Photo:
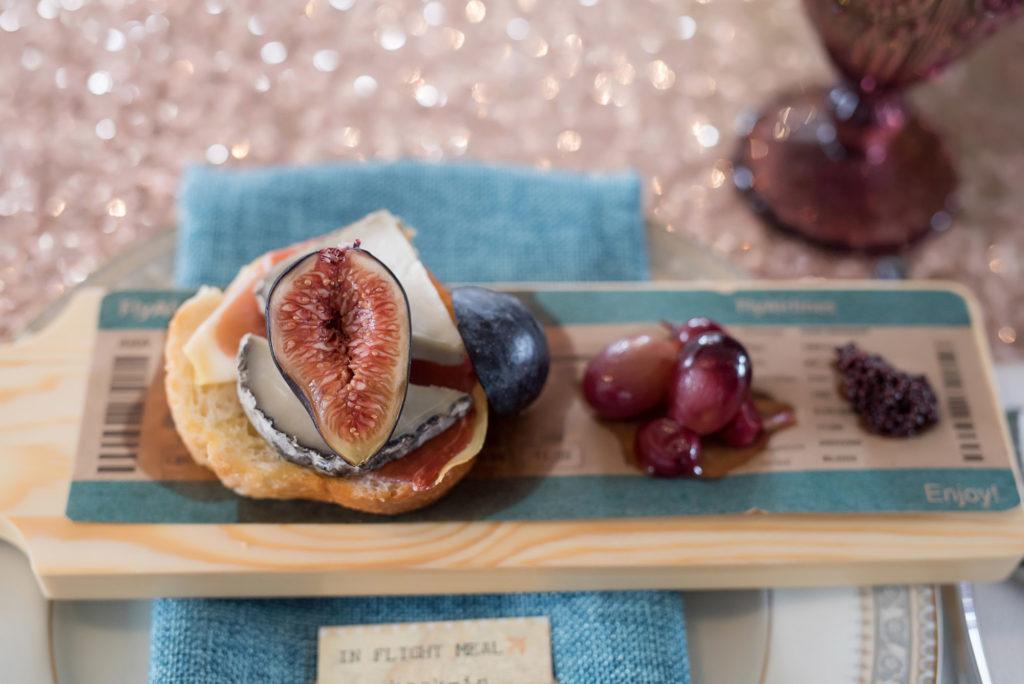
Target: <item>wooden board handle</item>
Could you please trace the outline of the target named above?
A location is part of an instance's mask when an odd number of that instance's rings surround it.
[[[96,334],[96,321],[103,290],[97,287],[83,290],[70,300],[59,316],[44,330],[0,347],[0,537],[23,547],[22,537],[14,520],[18,518],[52,515],[54,495],[64,502],[69,484],[73,457],[85,395],[90,357]]]

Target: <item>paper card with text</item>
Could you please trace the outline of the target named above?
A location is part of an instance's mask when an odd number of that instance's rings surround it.
[[[66,515],[76,521],[171,523],[383,522],[588,519],[745,513],[898,513],[1009,510],[1020,502],[1004,418],[992,389],[989,364],[976,310],[961,292],[937,285],[860,287],[813,284],[717,290],[648,286],[542,287],[514,292],[545,325],[552,356],[550,377],[539,401],[518,417],[491,419],[486,446],[468,476],[435,506],[387,519],[321,503],[248,499],[225,489],[211,472],[193,462],[174,429],[164,396],[162,350],[167,322],[188,292],[130,291],[107,293],[101,307],[88,394]],[[767,447],[717,481],[646,478],[633,460],[631,443],[637,425],[596,421],[582,399],[578,385],[586,361],[614,339],[637,333],[665,334],[658,321],[682,321],[697,315],[718,319],[749,349],[753,362],[754,392],[794,407],[797,424],[772,436]],[[928,377],[940,401],[940,422],[925,433],[908,440],[868,434],[837,390],[838,377],[832,365],[836,346],[851,341],[890,360],[896,366]]]
[[[529,617],[351,626],[326,626],[319,629],[317,684],[554,684],[549,621],[547,617]]]

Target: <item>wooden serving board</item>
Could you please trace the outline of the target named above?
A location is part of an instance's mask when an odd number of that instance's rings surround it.
[[[0,348],[0,535],[25,551],[47,597],[66,599],[178,596],[257,596],[446,593],[647,588],[724,588],[843,584],[924,583],[999,579],[1009,574],[1024,554],[1024,511],[1018,506],[1002,512],[941,512],[877,514],[750,514],[603,519],[314,524],[239,523],[221,524],[86,523],[69,521],[65,514],[102,292],[84,289],[46,331]]]

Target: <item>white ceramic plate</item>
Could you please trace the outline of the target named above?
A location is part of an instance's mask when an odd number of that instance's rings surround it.
[[[939,658],[936,639],[939,627],[935,590],[930,587],[869,589],[846,588],[762,591],[692,592],[686,595],[689,649],[694,681],[700,684],[768,683],[860,684],[870,682],[930,684],[936,682]],[[14,548],[0,542],[0,660],[4,665],[4,682],[113,683],[145,682],[148,668],[150,604],[146,601],[56,602],[49,606],[38,590],[26,559]]]

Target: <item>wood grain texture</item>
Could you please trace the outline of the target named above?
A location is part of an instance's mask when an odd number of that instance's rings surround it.
[[[69,522],[64,512],[101,292],[87,289],[75,298],[61,317],[45,332],[0,349],[0,534],[27,552],[44,592],[52,598],[122,598],[126,597],[363,594],[648,588],[707,588],[996,580],[1008,574],[1024,553],[1024,513],[1020,508],[1003,513],[953,513],[906,515],[756,515],[557,522],[497,522],[345,525],[251,524],[217,525],[90,524]]]

